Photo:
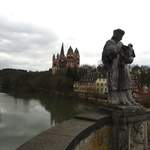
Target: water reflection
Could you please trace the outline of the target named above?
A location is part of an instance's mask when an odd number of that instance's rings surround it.
[[[80,102],[75,99],[68,98],[64,98],[57,96],[53,97],[40,95],[39,97],[29,95],[17,96],[11,96],[7,94],[1,93],[0,94],[0,150],[14,150],[20,145],[34,136],[38,134],[44,130],[55,125],[57,123],[59,123],[65,120],[70,118],[76,114],[88,109],[92,109],[91,105],[86,105]]]
[[[41,103],[45,108],[45,109],[51,113],[51,122],[55,122],[58,123],[63,121],[64,120],[68,119],[73,116],[78,112],[79,112],[79,106],[78,108],[79,103],[74,101],[75,100],[70,99],[66,99],[59,97],[61,98],[55,97],[52,99],[53,98],[49,99],[43,99],[40,101]]]
[[[1,107],[0,112],[0,126],[2,123],[2,111],[3,111]]]

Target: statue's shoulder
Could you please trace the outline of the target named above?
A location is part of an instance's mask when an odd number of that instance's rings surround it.
[[[112,45],[116,44],[114,40],[111,39],[105,42],[107,43],[104,45]]]
[[[104,48],[105,51],[112,49],[115,45],[116,47],[116,44],[114,40],[110,39],[111,40],[106,41]]]

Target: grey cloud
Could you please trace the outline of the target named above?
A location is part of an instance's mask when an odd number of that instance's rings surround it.
[[[145,65],[146,65],[150,66],[149,60],[150,58],[150,54],[148,53],[145,54],[144,52],[143,54],[137,55],[136,55],[135,59],[134,64]]]
[[[48,64],[49,63],[50,66],[50,61],[48,63],[48,60],[50,55],[53,55],[49,53],[53,53],[52,50],[55,50],[56,45],[58,41],[57,37],[53,32],[38,28],[29,24],[21,23],[17,23],[11,22],[3,18],[0,18],[0,60],[1,68],[11,67],[16,68],[14,67],[18,68],[38,70],[48,69]]]
[[[84,57],[91,58],[97,58],[98,55],[100,55],[100,53],[95,54],[97,53],[93,53],[92,49],[91,52],[85,51],[82,52],[82,55],[84,55]]]

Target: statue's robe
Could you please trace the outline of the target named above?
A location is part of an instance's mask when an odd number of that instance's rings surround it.
[[[103,51],[102,55],[102,59],[105,69],[106,67],[107,74],[108,90],[111,91],[116,91],[118,90],[119,82],[118,84],[119,78],[119,65],[118,67],[119,61],[119,52],[121,48],[122,45],[120,41],[118,44],[113,40],[108,40],[105,45]]]
[[[108,95],[108,99],[112,102],[110,103],[119,104],[124,104],[131,105],[135,102],[132,97],[132,90],[131,92],[132,84],[128,64],[131,63],[132,63],[133,57],[133,55],[131,55],[134,51],[130,48],[126,46],[125,46],[120,42],[116,43],[113,39],[107,41],[104,47],[102,55],[102,59],[105,69],[106,67],[107,75],[108,91],[109,91]]]
[[[132,82],[130,72],[129,65],[127,65],[132,63],[135,56],[134,50],[130,47],[123,45],[122,46],[121,50],[120,48],[119,65],[118,63],[119,67],[119,76],[118,80],[119,84],[118,85],[118,90],[122,91],[123,90],[131,90],[132,88]]]

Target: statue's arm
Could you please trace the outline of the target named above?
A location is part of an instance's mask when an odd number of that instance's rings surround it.
[[[119,46],[117,46],[117,44],[113,41],[110,40],[106,42],[105,49],[104,47],[106,57],[108,57],[112,59],[116,57],[119,52]]]
[[[130,43],[131,44],[128,44],[129,49],[132,57],[136,57],[133,47],[134,46]]]

